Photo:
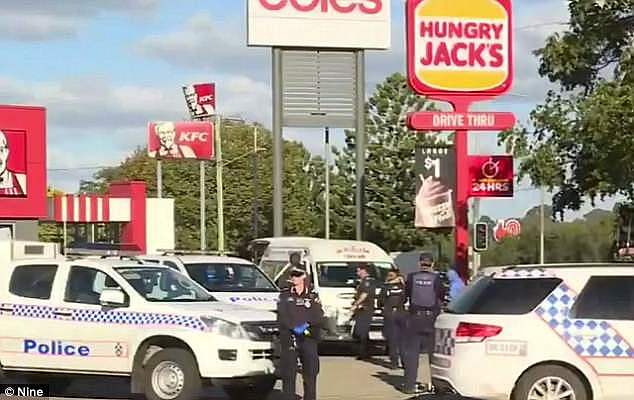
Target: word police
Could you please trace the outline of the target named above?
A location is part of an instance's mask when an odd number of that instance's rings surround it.
[[[68,356],[79,356],[86,357],[90,355],[90,349],[86,346],[78,346],[60,341],[51,340],[50,342],[43,343],[39,343],[35,340],[29,339],[24,339],[24,353],[31,354],[49,355]]]

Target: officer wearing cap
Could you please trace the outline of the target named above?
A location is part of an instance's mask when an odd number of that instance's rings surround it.
[[[292,252],[289,256],[289,263],[285,267],[284,271],[282,275],[278,281],[278,286],[282,289],[288,288],[291,286],[290,273],[293,269],[305,269],[305,267],[302,263],[301,258],[301,252]]]
[[[444,295],[440,276],[433,270],[434,266],[433,256],[429,253],[422,253],[419,258],[420,271],[408,274],[406,285],[406,298],[409,303],[409,314],[407,318],[404,365],[405,369],[405,382],[404,391],[409,394],[414,394],[420,392],[416,382],[419,365],[419,355],[423,346],[431,361],[434,345],[434,325],[437,317],[440,313]],[[427,382],[427,390],[431,390],[431,382]]]
[[[369,333],[371,324],[375,309],[376,285],[374,279],[370,276],[368,264],[359,264],[356,269],[357,276],[360,279],[351,309],[353,313],[355,324],[354,323],[353,337],[359,341],[359,353],[357,358],[360,360],[365,360],[369,359]]]
[[[392,369],[397,369],[399,366],[399,357],[401,362],[403,361],[403,352],[402,329],[404,325],[405,282],[398,269],[388,271],[385,282],[382,286],[377,304],[382,310],[384,325],[384,336],[387,341],[389,355]]]
[[[310,290],[306,270],[302,268],[292,267],[289,273],[290,286],[281,292],[278,307],[278,322],[280,326],[281,364],[281,372],[283,384],[283,391],[285,399],[294,400],[296,395],[295,387],[298,363],[298,357],[301,361],[305,400],[316,400],[316,386],[319,369],[318,344],[323,324],[324,314],[320,300],[316,293]]]

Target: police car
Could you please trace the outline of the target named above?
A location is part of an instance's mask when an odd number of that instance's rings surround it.
[[[203,382],[222,386],[232,399],[259,398],[272,390],[275,384],[272,327],[277,326],[275,314],[214,300],[205,289],[183,274],[166,267],[125,260],[106,260],[79,258],[15,261],[4,267],[0,279],[0,377],[17,373],[42,373],[53,377],[80,374],[130,376],[132,393],[141,393],[151,400],[180,400],[196,398]]]
[[[254,264],[242,258],[215,254],[211,252],[181,251],[163,251],[161,255],[148,255],[138,256],[139,259],[147,263],[163,265],[175,269],[188,276],[202,286],[219,301],[242,305],[268,311],[276,311],[280,290],[267,275]]]
[[[436,343],[432,363],[432,373],[434,384],[439,391],[451,390],[463,396],[485,399],[540,400],[621,400],[634,399],[634,265],[614,264],[576,264],[509,267],[479,278],[459,297],[449,305],[447,313],[440,315],[436,323]]]

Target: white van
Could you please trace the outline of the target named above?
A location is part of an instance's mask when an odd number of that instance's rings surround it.
[[[283,284],[281,280],[289,266],[290,253],[301,252],[302,261],[306,266],[313,286],[320,296],[328,322],[328,331],[323,333],[326,341],[344,341],[351,340],[352,314],[350,310],[357,284],[356,267],[362,263],[370,265],[370,274],[380,283],[384,282],[387,272],[394,267],[392,258],[380,247],[370,242],[341,240],[330,240],[306,237],[259,238],[251,242],[251,249],[262,256],[259,263],[261,269],[279,285]],[[373,320],[370,335],[370,340],[383,341],[381,310],[377,310]]]

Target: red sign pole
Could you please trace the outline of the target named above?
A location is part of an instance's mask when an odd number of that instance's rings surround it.
[[[455,259],[456,269],[464,280],[469,279],[468,259],[469,237],[468,208],[469,193],[468,142],[468,131],[464,130],[459,130],[455,132],[455,138],[454,143],[456,155],[456,215],[455,238]],[[457,98],[451,102],[456,113],[468,112],[472,100],[468,98]]]

